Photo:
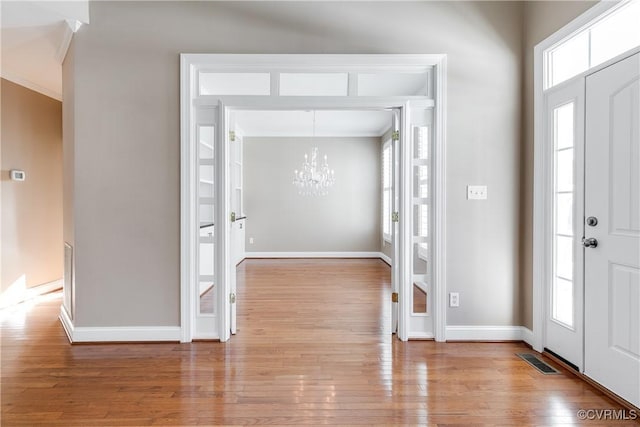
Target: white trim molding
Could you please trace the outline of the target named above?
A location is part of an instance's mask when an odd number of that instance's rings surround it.
[[[471,325],[457,326],[446,326],[446,341],[524,341],[529,343],[532,334],[530,330],[522,326],[495,326],[485,325],[475,326]],[[526,337],[529,341],[525,341]]]
[[[382,252],[379,253],[379,258],[383,261],[390,266],[392,265],[392,261],[391,258],[384,253]]]
[[[62,289],[63,285],[62,279],[61,279],[30,288],[23,289],[17,292],[5,292],[0,298],[0,309],[24,302],[42,295]]]
[[[386,256],[380,252],[366,252],[349,251],[345,252],[245,252],[245,258],[320,258],[382,258]]]
[[[75,327],[72,322],[65,308],[61,307],[59,318],[66,333],[71,343],[114,342],[180,342],[181,338],[181,328],[178,326],[154,327],[147,327],[143,326],[135,327]]]
[[[229,305],[230,281],[228,247],[230,201],[226,194],[228,178],[228,160],[225,149],[227,117],[229,111],[248,109],[392,109],[406,112],[408,107],[435,108],[434,175],[434,234],[433,241],[435,257],[433,264],[434,295],[433,304],[435,340],[445,340],[446,308],[445,245],[446,237],[445,210],[446,190],[445,175],[446,55],[440,54],[391,55],[309,54],[256,55],[252,54],[181,54],[181,312],[182,342],[189,342],[194,336],[195,310],[194,295],[196,272],[195,254],[198,243],[195,204],[197,193],[194,177],[196,140],[194,133],[198,111],[216,109],[210,117],[216,117],[218,133],[216,145],[216,178],[218,185],[216,192],[216,218],[223,221],[216,234],[216,270],[218,277],[217,294],[219,305],[216,315],[219,321],[216,326],[221,340],[225,342],[229,334],[227,324],[233,313]],[[355,87],[358,74],[382,71],[388,71],[425,73],[431,82],[426,94],[411,96],[359,96]],[[348,94],[344,96],[280,96],[279,75],[283,72],[340,72],[349,74]],[[199,93],[199,71],[217,72],[258,72],[270,74],[269,95],[211,95]],[[247,252],[246,258],[315,257],[340,258],[382,258],[380,252],[275,252]],[[406,235],[400,242],[400,255],[394,259],[402,275],[409,276],[409,263],[403,262],[409,255],[410,194],[402,200],[400,228]],[[402,340],[407,339],[409,281],[401,279],[398,337]],[[403,112],[401,134],[408,138],[408,121]],[[409,157],[404,157],[406,173],[411,171]],[[408,188],[410,174],[403,177],[403,188]]]

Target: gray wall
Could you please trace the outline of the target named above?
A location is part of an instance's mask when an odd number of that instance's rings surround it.
[[[533,56],[535,46],[595,4],[593,1],[568,1],[564,2],[556,1],[535,1],[525,3],[524,10],[525,21],[523,43],[524,56],[523,61],[523,114],[521,163],[520,184],[520,216],[521,220],[520,235],[520,281],[522,289],[521,304],[523,325],[532,329],[533,316],[532,258],[533,254],[533,210],[534,126],[533,122],[534,106]]]
[[[516,2],[273,2],[91,2],[91,25],[83,26],[75,36],[74,57],[65,61],[64,68],[72,67],[75,75],[71,90],[74,94],[74,127],[75,167],[67,172],[74,174],[75,186],[74,222],[76,251],[76,326],[179,325],[179,52],[248,53],[448,53],[447,181],[448,267],[449,290],[460,292],[462,307],[448,310],[448,324],[520,325],[521,321],[519,274],[519,225],[521,84],[523,4]],[[487,184],[490,198],[484,202],[468,202],[465,198],[466,184]],[[382,31],[393,23],[393,31]]]
[[[58,101],[3,79],[0,90],[2,115],[1,128],[1,207],[0,214],[1,256],[0,263],[2,267],[0,294],[13,285],[29,288],[61,279],[63,271],[62,212],[62,104]],[[9,180],[12,168],[26,171],[26,180],[22,182]]]
[[[243,163],[245,212],[248,217],[246,224],[246,252],[305,252],[380,251],[381,159],[379,138],[245,138]],[[326,196],[301,196],[292,182],[294,169],[301,169],[304,153],[309,153],[312,146],[318,146],[320,156],[328,155],[329,167],[335,170],[336,183]],[[254,245],[248,240],[254,237]]]

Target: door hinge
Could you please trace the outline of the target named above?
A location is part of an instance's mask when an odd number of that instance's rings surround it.
[[[230,217],[231,222],[235,222],[236,220],[236,214],[235,212],[231,212]]]
[[[399,222],[399,212],[395,211],[396,212],[392,212],[392,216],[391,218],[392,222],[396,222],[395,223]]]
[[[229,139],[231,142],[235,142],[236,138],[236,134],[235,131],[229,131]]]
[[[231,305],[232,304],[236,303],[236,294],[234,293],[230,293],[229,297],[229,301]]]
[[[393,292],[391,295],[393,304],[394,303],[397,303],[399,297],[397,292]]]
[[[399,131],[393,131],[391,135],[392,142],[393,141],[399,141],[400,135]]]

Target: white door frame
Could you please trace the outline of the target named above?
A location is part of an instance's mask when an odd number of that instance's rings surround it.
[[[434,108],[435,129],[433,165],[434,171],[434,269],[434,329],[436,341],[445,341],[446,310],[445,189],[445,161],[446,55],[252,55],[216,54],[181,54],[181,61],[181,311],[181,342],[190,342],[193,338],[193,295],[196,278],[194,253],[197,237],[194,215],[196,188],[191,178],[191,170],[196,166],[193,159],[194,143],[192,132],[196,107],[213,106],[218,108],[217,117],[230,109],[367,109],[399,108],[404,111],[409,100],[425,102]],[[357,73],[393,71],[406,72],[424,71],[426,69],[433,73],[433,86],[430,98],[411,96],[357,96]],[[271,75],[271,96],[226,96],[198,95],[198,70],[213,69],[234,72],[269,71]],[[283,70],[305,72],[349,72],[349,96],[278,96],[279,73]],[[226,191],[228,179],[227,149],[216,151],[223,156],[216,161],[216,176],[220,178],[217,187],[217,197],[223,198],[216,208],[217,218],[227,219],[230,206]],[[400,313],[398,337],[403,341],[411,338],[408,333],[409,306],[407,297],[410,290],[411,272],[402,267],[400,274]],[[401,235],[400,250],[409,255],[411,246],[410,209],[411,199],[408,194],[401,201],[400,231]],[[226,249],[217,253],[217,277],[227,279],[229,250],[225,242],[229,227],[216,227],[223,232],[218,233],[218,247]],[[219,339],[224,342],[229,338],[224,286],[217,286]],[[218,143],[225,146],[224,123],[217,123]],[[410,182],[412,169],[406,167],[402,182]],[[409,137],[407,125],[400,129]]]
[[[533,267],[532,271],[533,311],[533,335],[531,345],[535,351],[543,352],[546,336],[545,316],[547,299],[546,285],[552,274],[550,262],[551,256],[551,242],[549,232],[549,208],[553,195],[550,190],[549,182],[553,179],[553,166],[550,162],[553,142],[546,138],[547,132],[544,121],[546,100],[545,94],[547,90],[544,83],[546,65],[544,58],[545,52],[573,34],[588,26],[613,8],[619,6],[621,2],[611,1],[601,1],[534,47],[534,196],[533,219]],[[566,86],[579,79],[584,80],[588,76],[640,51],[640,48],[635,48],[573,77],[557,86]]]

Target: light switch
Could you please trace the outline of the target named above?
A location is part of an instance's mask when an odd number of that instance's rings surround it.
[[[467,200],[483,200],[487,199],[487,186],[475,185],[467,185]]]

